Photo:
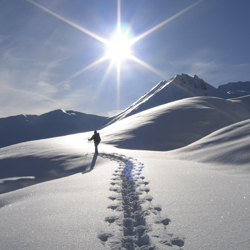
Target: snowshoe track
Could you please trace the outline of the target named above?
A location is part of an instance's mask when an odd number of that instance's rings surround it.
[[[110,184],[110,190],[114,194],[108,197],[111,201],[111,204],[106,208],[111,210],[115,214],[105,218],[105,220],[109,225],[110,231],[98,235],[98,237],[102,242],[106,249],[121,250],[145,250],[168,249],[174,246],[175,248],[180,249],[184,244],[184,237],[180,237],[167,233],[166,227],[172,221],[167,217],[161,215],[162,211],[161,205],[154,206],[152,203],[153,197],[149,194],[150,190],[149,185],[149,181],[146,181],[142,173],[143,173],[144,164],[131,157],[129,158],[123,155],[115,154],[105,154],[103,153],[99,156],[117,161],[119,165],[118,169],[114,171]]]

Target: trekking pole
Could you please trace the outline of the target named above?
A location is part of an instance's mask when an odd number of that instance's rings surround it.
[[[89,152],[89,142],[87,137],[87,145],[88,143],[87,148],[87,153],[85,154],[85,158],[83,164],[85,164],[87,160]]]

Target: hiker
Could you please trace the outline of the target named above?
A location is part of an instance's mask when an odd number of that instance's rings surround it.
[[[101,140],[99,133],[98,134],[96,130],[95,129],[94,133],[90,139],[87,140],[89,141],[94,140],[95,148],[95,154],[98,154],[98,146]]]

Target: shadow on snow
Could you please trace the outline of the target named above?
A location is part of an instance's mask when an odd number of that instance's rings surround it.
[[[27,156],[15,158],[8,158],[0,160],[0,194],[9,192],[32,185],[51,180],[59,178],[66,177],[78,173],[85,173],[89,172],[93,170],[96,164],[97,159],[97,155],[93,155],[93,158],[91,159],[92,154],[85,154],[87,155],[72,156],[70,157],[66,156],[52,157],[48,158],[35,156]]]

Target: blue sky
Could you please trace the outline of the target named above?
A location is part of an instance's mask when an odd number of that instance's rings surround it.
[[[104,0],[36,0],[32,1],[20,0],[0,0],[0,101],[1,108],[0,117],[21,114],[41,114],[59,108],[106,116],[110,116],[126,108],[161,81],[182,73],[196,74],[215,87],[229,82],[250,80],[250,35],[249,31],[250,17],[250,0],[235,1],[221,0],[136,0]],[[117,80],[117,68],[108,60],[104,60],[99,63],[92,65],[105,55],[107,45],[99,39],[111,40],[117,27],[119,3],[120,5],[120,18],[122,32],[126,32],[129,40],[144,34],[140,39],[131,46],[131,52],[141,63],[128,59],[121,63],[119,84]]]

